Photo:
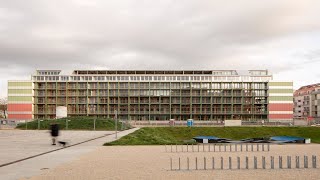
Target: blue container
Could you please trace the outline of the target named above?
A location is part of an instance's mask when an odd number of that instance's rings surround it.
[[[193,121],[194,123],[193,119],[188,119],[187,121],[187,125],[188,127],[192,127],[193,125]]]

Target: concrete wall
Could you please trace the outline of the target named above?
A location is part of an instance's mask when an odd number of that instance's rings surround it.
[[[225,120],[224,122],[224,126],[240,126],[243,124],[241,122],[243,121],[239,120]]]

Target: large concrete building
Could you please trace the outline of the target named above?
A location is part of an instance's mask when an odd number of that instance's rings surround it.
[[[310,120],[317,116],[315,114],[319,115],[317,112],[318,107],[317,104],[319,104],[318,101],[320,99],[320,95],[316,95],[319,93],[320,85],[320,83],[316,84],[313,84],[300,87],[299,89],[294,92],[294,118],[299,119],[308,119]]]
[[[311,93],[311,115],[318,123],[320,120],[320,87],[317,87],[314,92]]]
[[[76,70],[71,74],[67,75],[61,74],[61,70],[37,70],[30,81],[8,81],[9,118],[18,119],[28,118],[32,119],[55,118],[57,106],[67,106],[68,116],[97,116],[113,118],[116,110],[120,119],[141,120],[167,120],[171,119],[182,120],[192,119],[199,120],[218,120],[239,119],[247,121],[263,120],[268,121],[291,121],[293,117],[293,82],[275,82],[267,70],[252,70],[241,72],[234,70],[221,70],[177,71],[125,70],[118,71],[112,70]]]

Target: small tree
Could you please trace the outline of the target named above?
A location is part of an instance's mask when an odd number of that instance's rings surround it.
[[[0,98],[0,110],[1,116],[5,118],[6,120],[7,116],[7,98]]]

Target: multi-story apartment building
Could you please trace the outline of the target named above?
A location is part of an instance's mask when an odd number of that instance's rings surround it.
[[[315,108],[316,98],[319,97],[315,94],[317,93],[316,90],[320,88],[320,83],[316,84],[313,84],[300,87],[299,89],[294,92],[294,118],[313,118],[315,113],[313,109]]]
[[[9,118],[19,118],[13,114],[18,113],[21,107],[14,104],[26,100],[28,105],[31,101],[33,111],[29,111],[34,119],[56,118],[56,106],[67,106],[68,116],[97,116],[113,118],[116,110],[120,119],[141,120],[167,120],[171,119],[182,120],[192,119],[199,120],[226,120],[230,119],[253,120],[285,121],[292,120],[293,96],[293,82],[274,82],[267,70],[251,70],[241,73],[234,70],[221,70],[177,71],[161,70],[157,71],[145,70],[136,71],[132,70],[75,70],[71,75],[63,75],[60,70],[38,70],[32,77],[32,98],[29,91],[22,95],[22,91],[17,92],[9,91],[9,104],[13,104],[9,114]],[[21,87],[16,85],[14,81],[9,81],[9,90]]]
[[[320,87],[316,87],[318,88],[315,88],[315,91],[311,93],[311,98],[310,96],[311,102],[311,115],[318,123],[320,120]]]

